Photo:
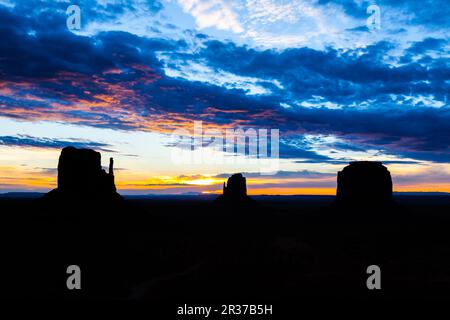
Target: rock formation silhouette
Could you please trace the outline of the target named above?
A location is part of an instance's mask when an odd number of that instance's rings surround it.
[[[223,194],[216,199],[215,203],[226,206],[243,206],[251,204],[253,202],[247,194],[246,179],[241,173],[237,173],[228,178],[227,183],[224,182],[223,187]]]
[[[392,203],[392,181],[390,173],[387,169],[381,162],[369,161],[358,161],[352,162],[341,171],[338,172],[337,179],[337,189],[336,200],[339,205],[350,206],[379,207],[388,205]]]
[[[223,189],[223,193],[224,197],[232,198],[234,199],[243,198],[247,197],[246,178],[240,173],[232,175],[228,180],[226,185],[224,181]]]
[[[117,193],[114,179],[113,164],[113,158],[110,158],[109,169],[107,174],[101,166],[101,154],[91,149],[79,149],[70,146],[62,149],[58,164],[58,187],[48,193],[44,198],[48,200],[59,200],[72,198],[83,201],[98,202],[107,202],[120,199],[122,197]]]

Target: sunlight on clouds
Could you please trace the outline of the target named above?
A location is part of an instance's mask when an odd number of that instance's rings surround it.
[[[367,16],[356,17],[345,10],[345,5],[338,2],[325,2],[314,0],[165,0],[160,12],[155,13],[146,1],[134,0],[131,6],[120,13],[108,14],[106,5],[114,1],[97,1],[97,13],[101,18],[88,20],[81,30],[75,33],[82,35],[94,35],[103,31],[123,31],[142,36],[162,36],[177,39],[182,38],[181,32],[196,28],[202,31],[208,28],[208,33],[221,39],[231,39],[248,44],[265,47],[281,49],[289,47],[305,46],[322,50],[328,46],[345,49],[362,47],[382,41],[394,41],[404,48],[413,41],[419,41],[427,37],[447,37],[443,30],[426,28],[409,24],[415,18],[415,14],[394,6],[380,4],[382,15],[382,28],[375,33],[364,30]],[[159,23],[167,21],[177,26],[178,30],[164,28],[165,23]],[[367,2],[356,1],[354,7],[362,10]]]
[[[8,146],[0,145],[0,165],[15,167],[21,166],[43,168],[56,168],[57,163],[59,155],[59,150],[38,148],[32,148],[12,147]]]
[[[43,169],[35,168],[30,168],[22,166],[12,165],[14,166],[0,166],[0,190],[11,191],[35,191],[46,192],[55,187],[56,187],[56,176]]]
[[[283,88],[280,82],[276,80],[265,80],[252,77],[239,76],[231,73],[220,70],[215,70],[199,63],[191,62],[183,62],[183,63],[172,60],[170,60],[170,67],[166,66],[164,69],[165,74],[170,77],[181,78],[191,81],[198,81],[224,87],[228,89],[242,89],[249,95],[262,95],[269,94],[272,92],[261,85],[262,83],[271,84],[281,89]],[[169,61],[169,58],[165,58],[164,55],[159,55],[160,59]]]
[[[206,179],[199,179],[193,180],[186,182],[186,184],[199,185],[214,185],[212,184],[217,183],[217,180],[208,178],[204,178]]]
[[[82,26],[81,30],[72,30],[75,34],[91,36],[103,31],[123,31],[142,36],[154,35],[158,34],[157,30],[153,26],[156,21],[155,5],[158,2],[153,2],[142,0],[130,0],[126,1],[110,0],[97,0],[90,9],[95,10],[97,19],[84,19],[85,7],[80,4],[82,21]],[[120,13],[114,12],[114,7],[121,7]]]
[[[244,30],[239,21],[237,15],[233,10],[233,4],[228,1],[216,0],[178,0],[178,3],[186,13],[191,14],[195,19],[199,29],[214,27],[220,30],[229,30],[235,33],[242,33]]]
[[[248,193],[250,195],[335,195],[336,191],[335,188],[285,188],[281,187],[269,188],[260,188],[256,187],[249,190]]]
[[[406,192],[410,191],[421,192],[450,192],[450,169],[448,165],[442,164],[431,163],[429,164],[425,164],[421,166],[414,166],[394,165],[388,166],[393,179],[394,187],[394,191],[402,191]]]
[[[299,106],[307,108],[319,108],[336,109],[340,109],[344,106],[336,104],[330,101],[326,101],[325,98],[321,97],[313,96],[314,99],[309,99],[304,101],[298,102],[297,103]]]
[[[308,134],[304,136],[304,141],[309,148],[318,154],[333,159],[342,161],[370,161],[393,162],[399,161],[407,163],[402,163],[402,167],[407,168],[417,168],[419,164],[426,162],[404,157],[400,157],[387,153],[382,150],[376,149],[372,147],[357,144],[356,146],[352,140],[348,140],[332,135],[314,135]],[[412,161],[417,163],[410,166],[407,162]]]
[[[322,48],[331,43],[344,41],[343,29],[351,26],[356,25],[356,21],[343,14],[336,5],[330,4],[323,6],[316,5],[315,1],[307,0],[282,1],[268,0],[259,1],[253,0],[246,0],[246,6],[248,14],[246,21],[247,28],[245,36],[257,45],[265,47],[283,48],[301,46],[308,46],[314,48]]]
[[[447,96],[445,96],[445,101],[441,101],[436,99],[432,94],[426,96],[424,95],[419,95],[415,96],[409,95],[410,96],[404,95],[400,97],[396,96],[395,101],[400,105],[402,105],[414,107],[421,107],[419,106],[428,107],[439,108],[443,107],[447,105]]]
[[[3,5],[10,8],[12,8],[16,5],[11,1],[13,0],[0,0],[0,5]]]
[[[252,23],[258,22],[262,24],[266,24],[281,21],[286,21],[291,23],[295,22],[299,19],[300,15],[300,11],[302,6],[300,1],[285,1],[279,2],[272,0],[246,0],[246,7],[249,13],[248,17]]]

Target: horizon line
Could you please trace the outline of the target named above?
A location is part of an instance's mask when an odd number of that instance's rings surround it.
[[[202,196],[206,197],[213,196],[220,196],[222,193],[203,193],[187,192],[185,193],[149,193],[141,194],[123,193],[119,193],[123,196],[128,197],[135,197],[156,196]],[[293,196],[312,196],[331,197],[335,197],[337,194],[266,194],[263,193],[259,194],[250,194],[249,197],[256,196],[282,196],[286,197]],[[437,194],[450,195],[450,192],[440,191],[393,191],[393,195],[398,194]],[[45,194],[48,192],[38,191],[9,191],[1,192],[0,190],[0,195],[15,194]]]

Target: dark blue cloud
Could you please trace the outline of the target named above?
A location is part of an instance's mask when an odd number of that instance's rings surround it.
[[[446,45],[447,41],[443,39],[427,38],[422,41],[416,42],[413,43],[407,51],[408,53],[417,54],[423,54],[431,50],[443,50],[445,45]]]
[[[410,63],[415,59],[420,59],[418,63],[429,65],[436,62],[435,59],[432,58],[427,54],[431,52],[440,53],[445,52],[445,47],[448,41],[444,39],[428,38],[421,41],[414,42],[406,51],[400,62],[405,64]],[[442,60],[440,61],[443,65],[443,67],[448,69],[448,60]]]
[[[344,0],[319,0],[316,2],[320,5],[334,4],[338,4],[342,6],[344,12],[349,15],[360,18],[364,18],[368,16],[366,12],[367,8],[372,3],[368,4],[370,3],[364,1]]]
[[[109,0],[105,1],[87,0],[79,0],[67,2],[48,0],[14,0],[14,7],[15,11],[20,12],[28,16],[33,16],[38,17],[41,22],[46,24],[53,19],[59,17],[54,25],[60,27],[60,19],[64,19],[64,27],[66,18],[66,10],[71,5],[76,5],[80,8],[81,18],[81,28],[92,22],[113,22],[119,17],[127,13],[135,14],[143,10],[150,15],[154,15],[162,10],[164,6],[160,0]]]
[[[408,20],[403,22],[409,24],[443,28],[450,25],[448,17],[450,15],[450,11],[447,0],[403,0],[405,1],[391,0],[363,1],[349,0],[318,0],[318,5],[326,5],[331,3],[340,5],[346,14],[362,19],[366,19],[368,15],[366,10],[370,5],[375,4],[380,7],[382,16],[386,12],[391,12],[394,16],[397,11],[408,15]]]
[[[395,48],[393,44],[386,42],[380,42],[362,49],[341,52],[330,48],[324,52],[307,48],[288,49],[281,52],[273,50],[258,51],[244,46],[237,46],[233,43],[225,43],[217,41],[208,41],[203,51],[193,59],[204,59],[214,68],[228,71],[239,75],[254,76],[264,79],[278,79],[289,92],[289,99],[302,99],[320,96],[337,103],[360,102],[370,99],[376,99],[391,94],[408,94],[412,91],[416,94],[427,94],[431,92],[435,94],[442,95],[448,92],[450,87],[446,81],[450,76],[450,67],[447,58],[434,59],[426,65],[415,63],[394,67],[383,62],[389,50]],[[283,96],[287,92],[280,92]],[[444,41],[440,38],[437,42]]]
[[[78,148],[83,148],[94,149],[99,151],[112,152],[116,152],[107,148],[110,148],[108,144],[101,143],[90,141],[71,139],[63,140],[59,139],[34,137],[26,135],[19,135],[15,136],[0,136],[0,145],[4,145],[22,147],[33,147],[42,148],[61,149],[68,146],[72,146]]]
[[[21,12],[11,11],[4,7],[0,6],[0,36],[2,40],[0,44],[1,59],[0,64],[0,74],[9,77],[47,78],[55,76],[59,72],[75,72],[90,75],[97,74],[107,69],[123,65],[138,64],[144,64],[149,65],[156,69],[160,69],[160,64],[154,56],[154,51],[180,49],[187,44],[182,41],[174,41],[158,39],[146,39],[122,32],[106,32],[98,34],[94,39],[82,36],[78,36],[67,29],[65,23],[65,16],[54,12],[47,13],[45,20],[39,15],[32,18],[22,18]],[[36,31],[30,35],[29,30]]]
[[[0,116],[33,119],[38,112],[43,117],[54,117],[80,124],[130,130],[164,130],[183,121],[202,120],[209,123],[281,130],[280,157],[320,162],[347,161],[318,154],[301,136],[308,134],[335,135],[343,142],[332,147],[344,151],[360,151],[372,148],[388,154],[420,160],[450,162],[450,112],[447,105],[441,108],[431,108],[423,103],[414,105],[409,99],[430,96],[437,101],[445,101],[450,90],[450,68],[448,58],[429,55],[431,51],[442,51],[447,41],[431,38],[410,45],[397,66],[386,63],[390,50],[395,48],[395,44],[383,41],[367,47],[354,50],[295,48],[283,50],[258,50],[228,42],[216,41],[200,34],[197,39],[202,42],[201,49],[190,53],[187,42],[182,40],[152,39],[140,37],[124,32],[103,32],[91,37],[77,36],[66,29],[64,12],[39,10],[34,13],[28,6],[11,9],[0,7],[0,78],[15,90],[14,95],[0,94]],[[229,89],[214,84],[170,77],[165,74],[165,67],[178,68],[171,59],[185,63],[196,61],[217,71],[222,70],[237,75],[261,79],[259,84],[270,90],[272,94],[251,96],[243,89]],[[106,110],[94,106],[76,110],[69,108],[73,102],[86,101],[93,104],[101,102],[101,95],[119,99],[116,103]],[[306,108],[301,106],[301,101],[335,102],[342,109]],[[24,97],[27,92],[43,99],[33,101]],[[162,51],[169,59],[164,63],[157,58]],[[4,143],[15,144],[16,140],[8,136]],[[267,84],[276,79],[283,87]],[[293,106],[287,109],[280,107],[280,102]],[[110,10],[120,15],[121,8]],[[158,124],[161,119],[170,124]],[[362,109],[354,107],[366,103]]]
[[[414,159],[427,160],[441,162],[450,162],[450,150],[448,143],[450,136],[450,112],[448,108],[438,109],[430,108],[404,109],[393,106],[389,108],[368,111],[347,109],[343,110],[331,110],[323,109],[317,110],[303,109],[290,113],[289,117],[291,125],[302,124],[301,130],[324,134],[334,134],[348,142],[366,149],[377,149],[386,153]]]

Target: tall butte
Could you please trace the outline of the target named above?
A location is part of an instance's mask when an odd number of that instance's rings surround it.
[[[341,171],[338,172],[337,181],[337,192],[336,196],[338,204],[346,206],[365,206],[378,207],[388,205],[392,203],[392,194],[393,186],[391,176],[389,171],[381,162],[369,161],[352,162]]]
[[[46,199],[59,199],[76,198],[81,200],[85,199],[90,201],[97,200],[103,201],[120,199],[120,195],[117,193],[114,179],[113,158],[110,158],[109,169],[108,174],[101,166],[101,154],[91,149],[79,149],[70,146],[62,149],[59,159],[58,166],[58,187],[50,192],[46,195]]]
[[[216,199],[215,203],[222,206],[229,207],[229,206],[233,207],[246,206],[254,203],[252,201],[247,195],[246,179],[240,172],[229,177],[226,184],[224,181],[223,188],[223,194]]]
[[[240,173],[236,174],[234,174],[230,177],[229,177],[226,185],[224,181],[223,189],[223,193],[224,197],[229,198],[238,199],[247,197],[246,178]]]

